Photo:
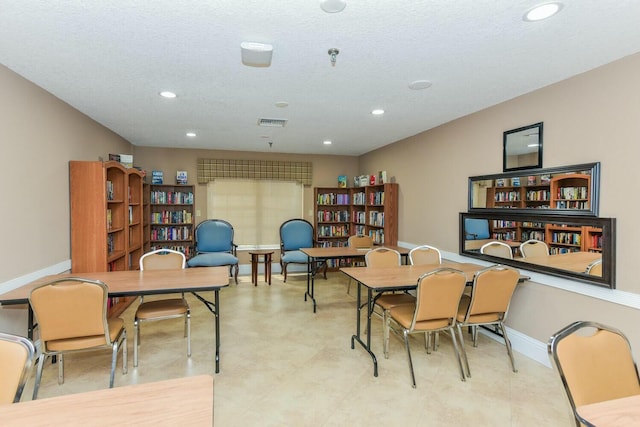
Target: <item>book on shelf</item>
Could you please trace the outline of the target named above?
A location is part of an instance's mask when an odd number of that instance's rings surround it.
[[[109,160],[112,161],[116,161],[120,163],[127,168],[132,168],[133,166],[133,155],[123,154],[109,154]]]
[[[541,184],[549,184],[551,180],[551,178],[550,174],[545,174],[540,176],[540,180]]]
[[[505,180],[502,178],[498,178],[500,179],[496,179],[495,184],[496,187],[504,187],[505,183]]]
[[[152,171],[152,184],[163,184],[163,171],[159,171],[156,170]]]
[[[177,171],[176,176],[176,183],[179,184],[187,184],[187,175],[188,177],[187,171]]]
[[[519,177],[515,177],[511,179],[511,185],[514,187],[519,187],[520,185],[520,179]]]
[[[534,175],[532,175],[527,177],[527,185],[536,185],[536,176]]]
[[[342,188],[346,188],[347,186],[347,176],[345,175],[339,175],[338,178],[338,187]]]
[[[379,171],[378,176],[378,184],[384,184],[388,182],[387,179],[387,172],[385,171]]]

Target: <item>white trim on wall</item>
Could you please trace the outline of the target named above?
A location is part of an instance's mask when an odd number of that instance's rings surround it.
[[[16,278],[0,284],[0,294],[7,292],[45,276],[69,272],[71,268],[71,260],[67,260],[45,268]]]

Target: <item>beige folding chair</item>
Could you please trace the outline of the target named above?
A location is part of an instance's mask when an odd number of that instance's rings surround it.
[[[191,357],[190,322],[190,308],[184,297],[184,292],[181,298],[164,299],[144,302],[141,296],[141,302],[136,311],[134,322],[134,367],[138,367],[138,348],[140,344],[140,327],[143,322],[152,321],[164,320],[184,317],[185,324],[184,333],[187,338],[187,356]],[[185,255],[181,252],[169,249],[161,249],[145,253],[139,260],[140,270],[155,270],[178,269],[185,268],[186,262]]]
[[[415,304],[415,296],[404,292],[396,293],[386,292],[388,293],[380,293],[374,297],[374,308],[378,306],[383,313],[377,313],[374,309],[373,313],[378,315],[382,318],[383,332],[383,344],[389,340],[388,331],[386,327],[388,314],[391,308],[399,305],[408,304],[412,305]],[[391,267],[401,265],[401,254],[397,251],[393,249],[382,247],[367,252],[365,259],[366,266],[375,268],[380,267]],[[384,356],[388,358],[388,351]]]
[[[392,321],[402,331],[407,352],[413,388],[417,387],[415,377],[410,350],[409,335],[413,333],[432,333],[440,331],[449,331],[452,341],[456,358],[460,371],[462,381],[465,381],[465,376],[456,339],[455,328],[459,303],[466,284],[466,275],[461,271],[449,268],[442,268],[425,274],[418,279],[416,300],[415,304],[398,305],[390,308],[386,321],[385,327],[387,337]],[[385,353],[388,353],[388,341],[385,341]]]
[[[438,249],[432,246],[426,245],[422,245],[412,249],[409,253],[409,260],[411,265],[420,265],[437,264],[441,264],[442,260],[441,253]]]
[[[0,332],[0,405],[15,403],[19,402],[33,362],[35,351],[33,344],[29,339],[19,336]]]
[[[590,424],[579,415],[578,406],[640,394],[640,380],[629,342],[625,335],[619,330],[599,323],[587,321],[577,321],[560,330],[550,337],[547,348],[551,360],[560,377],[577,426]]]
[[[30,293],[29,299],[39,326],[41,347],[32,400],[36,400],[45,360],[48,356],[58,356],[58,384],[64,383],[64,353],[110,349],[112,353],[111,370],[109,388],[113,388],[117,354],[122,348],[123,362],[123,374],[127,374],[127,339],[123,318],[107,318],[107,305],[108,287],[100,281],[74,277],[53,280],[35,288]]]
[[[534,239],[530,239],[522,243],[519,248],[521,254],[523,258],[539,256],[549,256],[549,249],[546,243],[542,241]]]
[[[466,294],[462,296],[457,316],[457,327],[462,348],[462,354],[467,372],[467,376],[471,376],[466,352],[464,346],[462,328],[466,326],[472,327],[473,335],[473,346],[477,347],[477,326],[493,326],[499,329],[503,337],[513,372],[517,372],[511,346],[504,323],[507,315],[511,299],[520,276],[518,270],[510,267],[499,265],[494,265],[478,272],[474,279],[470,296]]]
[[[497,257],[504,258],[513,259],[513,254],[510,246],[500,241],[493,241],[485,244],[479,249],[481,253]]]
[[[349,247],[363,250],[367,249],[371,249],[373,246],[373,240],[370,236],[360,235],[353,235],[348,238],[347,245]],[[351,268],[359,265],[366,265],[364,262],[356,259],[351,260]],[[347,294],[349,294],[352,279],[350,277],[348,284]]]
[[[594,261],[589,264],[586,269],[586,273],[593,276],[597,276],[602,277],[602,260],[600,259],[595,261]]]

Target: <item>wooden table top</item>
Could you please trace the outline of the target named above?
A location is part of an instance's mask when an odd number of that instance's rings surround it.
[[[197,376],[98,390],[0,406],[0,416],[2,426],[106,426],[110,427],[130,425],[165,426],[187,425],[192,426],[213,426],[213,408],[214,402],[213,377],[209,375]]]
[[[453,268],[463,271],[467,277],[467,281],[472,281],[477,272],[485,268],[484,266],[470,263],[460,263],[444,260],[442,264],[416,265],[404,265],[393,267],[344,267],[339,270],[355,280],[370,288],[375,289],[395,288],[404,286],[411,287],[415,287],[418,279],[422,274],[444,267]]]
[[[319,247],[315,248],[303,248],[300,250],[310,257],[318,259],[326,259],[349,258],[364,257],[372,248],[337,247],[336,247]],[[374,248],[383,247],[398,251],[402,255],[407,255],[410,250],[406,248],[398,246],[377,246]]]
[[[204,267],[168,270],[122,271],[83,273],[69,273],[46,276],[0,295],[0,304],[13,304],[26,303],[32,289],[51,280],[68,277],[78,277],[103,281],[109,289],[109,295],[115,296],[160,294],[178,292],[193,292],[213,290],[228,286],[229,282],[229,274],[228,267]]]
[[[576,407],[578,414],[592,424],[599,427],[612,427],[635,426],[640,425],[640,395],[637,395],[628,397]]]
[[[545,256],[538,256],[523,258],[519,258],[518,261],[544,266],[556,268],[581,273],[586,272],[586,267],[592,262],[603,258],[602,257],[601,253],[589,252],[570,252],[572,253],[556,254]]]

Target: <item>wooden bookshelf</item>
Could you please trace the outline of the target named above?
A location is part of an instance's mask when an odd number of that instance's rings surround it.
[[[86,273],[138,269],[139,260],[143,253],[143,173],[135,169],[128,169],[118,162],[112,161],[70,161],[71,263],[71,273]],[[111,301],[110,316],[125,309],[136,298],[119,298]]]
[[[555,176],[551,180],[551,207],[557,209],[576,210],[586,210],[590,209],[590,200],[591,176],[586,174],[579,174],[567,174]]]
[[[194,185],[150,184],[149,202],[149,233],[150,250],[166,248],[182,251],[188,258],[193,254],[194,246],[194,222],[195,218],[194,205]]]

